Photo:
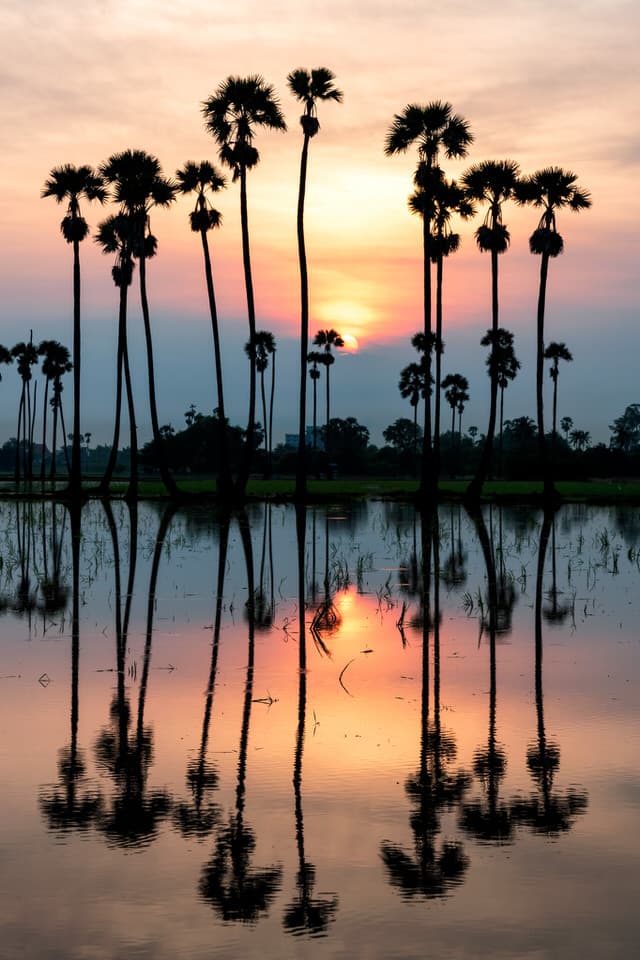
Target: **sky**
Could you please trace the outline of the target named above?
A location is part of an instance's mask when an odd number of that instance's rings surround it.
[[[633,0],[568,0],[560,6],[548,0],[451,0],[447,3],[314,0],[237,0],[232,4],[209,0],[70,0],[63,6],[48,0],[0,0],[0,84],[4,114],[0,126],[0,343],[53,338],[72,344],[71,251],[58,232],[64,209],[39,193],[51,169],[65,163],[97,165],[113,153],[132,147],[157,155],[168,177],[188,160],[218,162],[216,143],[205,131],[200,107],[227,76],[259,74],[275,87],[289,130],[257,135],[261,161],[248,177],[249,214],[258,329],[272,330],[278,342],[274,441],[297,429],[299,286],[295,222],[301,137],[299,106],[287,89],[286,76],[293,68],[326,66],[334,72],[345,102],[320,105],[321,132],[311,143],[306,213],[312,331],[330,326],[358,340],[358,350],[339,357],[332,369],[332,416],[355,416],[381,444],[383,427],[413,412],[396,388],[401,368],[417,358],[409,339],[423,325],[421,224],[408,210],[416,152],[385,158],[384,139],[394,116],[410,102],[448,101],[469,123],[475,140],[466,159],[442,164],[450,178],[480,160],[514,159],[525,174],[553,164],[573,170],[593,198],[591,210],[560,215],[565,251],[550,267],[545,339],[566,342],[575,360],[561,367],[558,416],[569,416],[596,441],[609,441],[609,426],[628,404],[640,401],[638,372],[640,93],[637,67],[640,9]],[[189,197],[151,216],[159,250],[148,276],[160,421],[181,428],[190,403],[206,414],[215,406],[212,341],[199,238],[189,230]],[[489,387],[480,340],[490,323],[490,263],[474,244],[480,217],[459,227],[463,245],[445,268],[443,373],[462,372],[470,381],[470,399],[462,424],[487,428]],[[117,294],[110,277],[111,260],[89,239],[82,245],[83,427],[99,443],[110,439],[113,420]],[[506,393],[505,416],[535,415],[535,318],[539,261],[528,252],[528,238],[539,218],[534,210],[508,205],[504,212],[512,247],[500,260],[500,324],[514,330],[522,371]],[[215,282],[222,328],[227,408],[232,423],[246,423],[248,367],[242,347],[249,335],[241,256],[238,184],[218,194],[223,226],[212,238]],[[131,293],[130,327],[140,438],[150,437],[142,324],[136,292]],[[15,433],[19,382],[15,370],[3,368],[0,389],[0,442]],[[83,211],[92,229],[113,209],[86,205]]]

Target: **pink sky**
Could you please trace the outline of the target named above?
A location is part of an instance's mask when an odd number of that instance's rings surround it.
[[[59,236],[60,207],[38,197],[49,169],[66,162],[95,164],[127,146],[155,152],[169,176],[188,159],[218,159],[214,144],[204,131],[199,106],[228,74],[261,73],[278,91],[290,131],[259,136],[260,166],[250,175],[249,202],[259,327],[271,328],[281,341],[282,372],[292,385],[296,376],[293,342],[299,320],[295,212],[300,143],[299,108],[287,90],[285,76],[295,66],[329,66],[344,94],[344,103],[321,107],[321,133],[312,144],[307,211],[307,238],[311,271],[311,328],[329,325],[358,337],[362,350],[347,377],[336,367],[336,415],[355,415],[376,434],[396,417],[409,414],[395,387],[399,369],[413,358],[407,338],[422,324],[420,223],[406,210],[416,153],[388,159],[383,154],[384,137],[394,114],[411,101],[446,100],[469,121],[475,138],[468,160],[445,166],[451,176],[476,160],[512,158],[527,172],[552,164],[574,169],[593,196],[592,210],[560,220],[566,252],[550,269],[547,338],[567,341],[576,361],[562,372],[560,408],[598,439],[608,439],[607,425],[635,400],[638,296],[637,191],[633,187],[638,159],[636,58],[640,16],[635,3],[612,0],[550,4],[454,2],[432,12],[425,3],[272,2],[266,7],[252,0],[232,4],[154,0],[95,0],[58,7],[49,0],[24,3],[3,0],[0,45],[5,112],[0,149],[0,278],[3,292],[1,341],[10,346],[33,327],[35,340],[53,336],[70,344],[70,251]],[[207,411],[213,406],[210,337],[198,243],[187,226],[188,201],[179,201],[171,211],[153,218],[160,249],[150,277],[162,420],[179,425],[190,402]],[[484,427],[488,389],[478,342],[489,322],[489,264],[472,241],[477,222],[462,226],[463,247],[447,266],[445,315],[446,369],[464,371],[472,383],[468,419]],[[86,427],[106,440],[115,351],[115,295],[107,261],[89,241],[83,247]],[[533,330],[538,262],[528,254],[527,240],[537,217],[531,210],[505,209],[513,246],[501,262],[501,323],[515,329],[524,371],[509,392],[514,416],[533,410]],[[215,275],[227,346],[226,368],[246,372],[240,346],[248,334],[240,256],[238,188],[232,184],[219,201],[225,224],[215,238]],[[10,431],[17,377],[7,370],[2,389],[1,437]],[[384,373],[386,393],[365,406],[355,398]],[[280,432],[297,429],[283,381]],[[244,421],[244,391],[230,389],[231,418]],[[140,358],[141,424],[145,432],[144,368]],[[606,382],[591,403],[592,381],[604,373]],[[135,342],[140,324],[134,296],[131,323]],[[103,212],[87,208],[87,220],[95,227]],[[174,335],[179,323],[182,347],[176,356]],[[97,385],[101,400],[89,397],[88,385]]]

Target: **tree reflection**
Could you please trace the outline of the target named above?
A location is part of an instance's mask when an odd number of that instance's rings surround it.
[[[481,623],[481,633],[486,630],[489,640],[489,665],[490,677],[489,726],[486,746],[479,747],[474,754],[474,772],[482,785],[484,793],[482,798],[466,802],[462,808],[460,822],[464,830],[476,839],[487,843],[502,844],[512,842],[515,823],[513,802],[500,800],[500,785],[505,775],[507,764],[506,753],[497,738],[497,679],[496,646],[499,629],[505,630],[510,621],[504,614],[491,539],[481,512],[477,510],[471,514],[483,555],[488,586],[486,611]]]
[[[218,834],[212,859],[204,866],[199,883],[200,896],[211,903],[223,920],[255,923],[263,912],[267,911],[280,888],[282,869],[279,865],[253,870],[251,861],[256,844],[254,833],[245,820],[246,765],[253,691],[255,644],[255,591],[252,544],[247,517],[243,512],[238,520],[246,563],[248,592],[247,607],[248,633],[248,655],[239,754],[235,814],[231,815],[227,824]]]
[[[468,558],[463,546],[461,530],[461,523],[462,509],[460,505],[450,504],[450,549],[441,571],[441,577],[448,589],[461,588],[466,583],[467,577],[466,563]],[[457,515],[456,530],[454,526],[454,510]]]
[[[341,623],[341,617],[333,599],[333,593],[329,562],[330,552],[329,523],[329,509],[325,507],[325,562],[323,582],[324,593],[322,601],[316,608],[310,627],[310,631],[317,649],[325,655],[330,656],[330,651],[325,640],[325,636],[336,631]]]
[[[547,595],[548,603],[542,607],[542,615],[547,622],[553,625],[561,626],[572,613],[574,605],[572,601],[561,599],[562,593],[557,586],[556,555],[556,536],[555,513],[550,519],[551,530],[552,585]],[[540,545],[540,551],[543,545],[542,539]]]
[[[224,513],[220,522],[216,600],[211,661],[205,699],[205,706],[199,752],[198,757],[189,763],[187,770],[187,784],[191,793],[191,803],[179,803],[174,810],[174,823],[184,836],[194,836],[201,839],[209,835],[219,820],[219,808],[210,798],[218,786],[218,774],[216,768],[207,758],[209,734],[214,698],[220,642],[220,636],[230,521],[229,513]]]
[[[263,506],[263,524],[259,580],[254,602],[255,628],[260,631],[268,631],[272,627],[275,608],[274,587],[274,575],[272,537],[272,524],[271,503],[267,501]]]
[[[70,744],[60,750],[58,762],[59,784],[41,789],[39,800],[40,808],[49,828],[57,831],[68,832],[74,830],[85,833],[102,815],[102,801],[98,790],[87,779],[84,758],[78,744],[79,704],[79,656],[80,650],[79,627],[79,582],[81,526],[81,503],[74,503],[70,506],[71,522],[72,575],[71,692],[70,723]],[[23,533],[30,541],[30,531],[23,528]]]
[[[519,819],[531,827],[534,832],[554,837],[570,829],[576,817],[586,811],[588,802],[586,790],[579,788],[571,788],[563,792],[553,791],[554,779],[560,764],[560,746],[548,737],[545,729],[542,670],[543,656],[543,643],[542,620],[544,614],[542,601],[544,567],[550,532],[554,526],[554,515],[545,511],[541,532],[536,577],[536,591],[534,613],[535,637],[535,677],[537,724],[537,741],[529,745],[527,752],[527,765],[538,792],[522,801],[518,810]]]
[[[298,718],[293,777],[295,808],[296,841],[298,856],[298,869],[296,878],[297,896],[287,907],[283,919],[285,930],[298,935],[306,933],[317,936],[324,934],[336,915],[338,906],[338,896],[313,897],[316,871],[315,866],[305,858],[304,824],[302,798],[302,768],[306,715],[306,689],[307,671],[304,576],[306,519],[306,507],[297,504],[296,515],[298,570],[299,661]]]
[[[110,807],[100,819],[98,826],[110,842],[118,846],[139,847],[149,843],[155,838],[160,823],[168,816],[171,806],[169,794],[164,790],[148,788],[148,774],[153,761],[153,738],[151,728],[144,724],[144,715],[152,650],[153,622],[159,565],[166,536],[175,510],[174,506],[168,506],[161,517],[154,547],[147,600],[146,634],[135,731],[132,727],[133,718],[125,688],[125,663],[128,627],[137,555],[137,507],[134,500],[128,504],[130,512],[130,564],[124,617],[121,622],[119,612],[121,605],[119,572],[116,576],[117,692],[110,711],[110,726],[102,731],[97,740],[95,749],[98,766],[107,771],[114,781],[114,792]],[[114,567],[119,571],[119,554],[116,535],[114,542]]]
[[[406,789],[413,807],[410,824],[414,837],[414,855],[410,855],[400,846],[384,841],[381,846],[381,855],[390,882],[405,898],[422,897],[430,899],[447,896],[453,887],[463,882],[469,863],[461,843],[449,840],[438,843],[438,836],[441,831],[441,813],[443,809],[454,809],[461,801],[471,779],[462,769],[451,773],[449,767],[456,757],[456,744],[452,733],[442,731],[440,719],[440,655],[439,556],[438,517],[435,513],[423,515],[421,528],[422,566],[422,689],[420,765],[417,774],[406,781]],[[434,645],[434,720],[430,723],[429,633],[431,624],[430,598],[432,546],[434,555],[434,600],[433,623]]]

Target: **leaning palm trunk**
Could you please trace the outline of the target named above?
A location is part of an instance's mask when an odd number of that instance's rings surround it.
[[[260,381],[261,397],[264,425],[264,441],[265,467],[265,477],[267,472],[267,466],[269,446],[269,434],[267,418],[267,410],[264,377],[264,370],[260,370]]]
[[[33,403],[31,406],[31,417],[29,425],[29,480],[33,479],[34,440],[37,394],[37,381],[34,385],[34,390]]]
[[[299,418],[298,459],[296,467],[296,500],[303,500],[307,495],[306,474],[306,381],[308,346],[309,309],[308,278],[304,229],[304,211],[309,141],[309,134],[305,133],[301,157],[297,215],[297,235],[301,293],[301,328],[300,353]],[[313,443],[315,451],[316,443],[315,429],[316,425],[316,412],[315,408],[316,384],[314,379],[314,434]]]
[[[120,434],[122,397],[123,365],[124,348],[126,339],[126,324],[128,289],[126,282],[122,282],[120,288],[117,351],[116,402],[113,441],[109,457],[100,485],[101,492],[108,493],[110,484],[116,467]]]
[[[267,467],[268,477],[271,478],[272,472],[273,437],[272,433],[273,423],[274,398],[275,392],[275,363],[276,351],[274,350],[272,354],[271,361],[272,365],[271,370],[271,384],[269,408],[269,441]]]
[[[21,474],[20,464],[21,446],[21,438],[22,422],[24,414],[24,396],[25,392],[24,381],[23,383],[19,404],[17,429],[16,442],[16,453],[14,471],[14,479],[17,484],[20,480]]]
[[[424,332],[427,344],[427,350],[425,356],[425,418],[423,439],[421,476],[419,490],[419,495],[431,502],[435,501],[437,489],[437,477],[434,471],[433,453],[431,437],[432,426],[431,407],[431,320],[432,301],[431,280],[431,239],[429,218],[423,215],[423,261]]]
[[[543,383],[544,361],[544,323],[546,292],[549,258],[549,253],[543,252],[541,257],[540,280],[537,310],[536,379],[536,402],[538,437],[539,455],[540,466],[543,479],[543,495],[546,500],[552,498],[556,492],[551,475],[547,455],[544,426]]]
[[[440,391],[441,379],[442,329],[442,291],[443,269],[443,257],[441,252],[437,258],[436,277],[436,332],[435,349],[436,353],[435,362],[434,411],[433,444],[433,471],[437,482],[440,469],[440,435],[441,401]]]
[[[132,382],[126,336],[123,347],[123,363],[125,384],[127,396],[130,436],[130,474],[129,485],[126,498],[129,502],[137,502],[139,476],[138,467],[137,427],[136,422]]]
[[[232,485],[226,417],[224,401],[220,339],[217,310],[210,254],[206,228],[200,230],[201,236],[205,266],[205,273],[214,345],[214,354],[217,390],[217,402],[219,421],[219,458],[218,481],[218,494],[227,499],[231,492]]]
[[[241,223],[243,263],[248,313],[249,335],[249,343],[255,343],[256,325],[249,239],[246,178],[246,169],[243,165],[240,174]],[[249,477],[254,451],[255,441],[256,369],[256,362],[255,351],[252,351],[250,359],[249,410],[245,444],[237,479],[237,492],[239,496],[244,497]]]
[[[162,480],[170,496],[175,498],[179,497],[179,491],[166,463],[164,445],[160,432],[157,411],[152,340],[149,310],[146,287],[146,256],[142,250],[139,261],[139,272],[141,303],[145,335],[148,372],[149,398],[154,444],[157,454],[159,467]]]

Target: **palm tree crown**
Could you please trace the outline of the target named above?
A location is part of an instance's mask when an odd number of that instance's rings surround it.
[[[222,216],[220,212],[214,209],[209,199],[209,193],[217,193],[226,186],[226,180],[213,165],[207,161],[196,163],[192,161],[187,161],[181,170],[176,171],[176,186],[177,192],[186,195],[196,193],[196,205],[190,215],[191,229],[195,232],[207,231],[219,227],[222,222]]]
[[[202,110],[207,130],[219,144],[219,156],[222,163],[231,168],[234,181],[238,178],[242,169],[246,170],[255,166],[259,160],[259,154],[254,145],[254,139],[256,127],[285,131],[286,124],[273,88],[259,74],[244,78],[231,76],[221,83],[214,94],[204,102]]]
[[[553,361],[549,371],[551,378],[555,381],[557,380],[559,371],[559,361],[563,360],[570,363],[573,359],[572,355],[565,343],[552,341],[546,348],[544,352],[544,358]]]
[[[304,134],[310,137],[315,136],[321,127],[317,117],[317,102],[331,100],[342,103],[343,97],[343,92],[334,86],[335,74],[327,68],[321,67],[310,70],[298,68],[290,72],[287,77],[287,83],[291,92],[305,106],[305,113],[301,116],[300,121]]]
[[[450,159],[465,156],[473,138],[467,121],[452,113],[451,104],[440,101],[432,101],[426,105],[410,104],[406,106],[402,113],[395,115],[385,142],[385,154],[390,155],[406,151],[412,143],[417,142],[419,159],[431,167],[436,165],[440,148],[444,150],[445,156]]]
[[[515,196],[515,190],[518,182],[519,166],[515,161],[505,160],[501,161],[485,161],[472,165],[461,177],[468,198],[488,205],[483,224],[476,230],[476,239],[479,249],[484,252],[489,251],[503,253],[507,250],[510,240],[509,232],[502,220],[502,204]]]
[[[67,243],[79,242],[85,239],[89,230],[86,220],[81,216],[80,201],[83,197],[88,200],[97,200],[103,204],[108,197],[101,175],[95,173],[89,165],[77,167],[71,164],[66,164],[52,169],[41,193],[42,198],[54,197],[59,204],[67,200],[67,214],[61,222],[61,231]]]
[[[523,178],[518,185],[514,195],[520,204],[527,204],[542,209],[542,214],[537,228],[530,238],[530,249],[533,254],[547,254],[552,257],[558,256],[563,251],[563,239],[557,230],[556,211],[566,207],[577,212],[590,207],[592,202],[589,192],[576,185],[577,175],[570,171],[566,171],[559,167],[547,167]]]

